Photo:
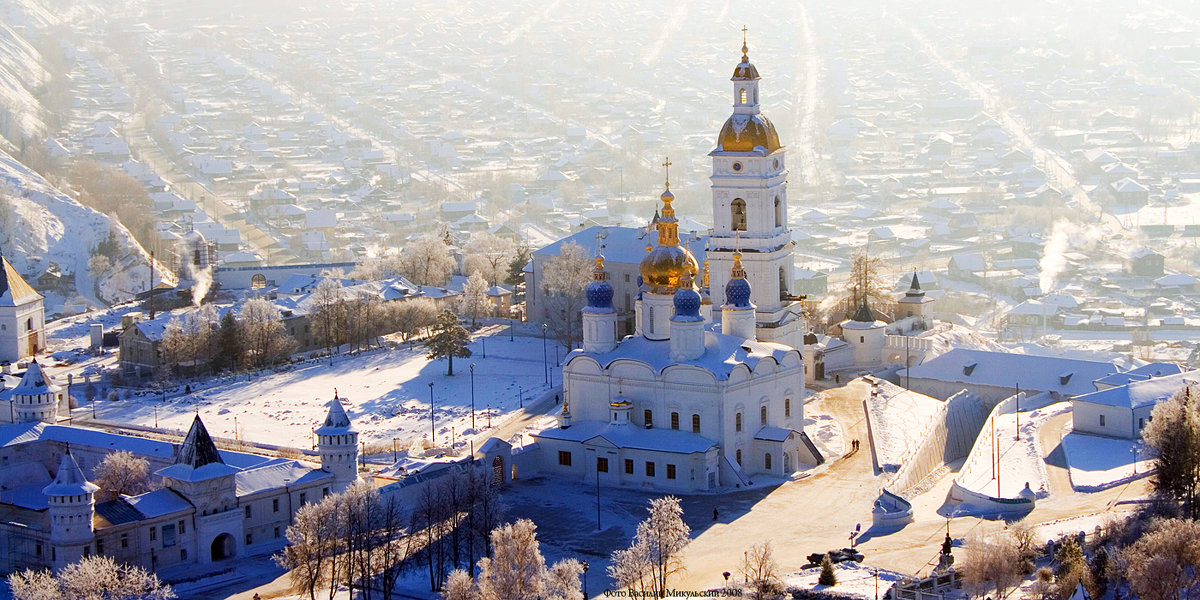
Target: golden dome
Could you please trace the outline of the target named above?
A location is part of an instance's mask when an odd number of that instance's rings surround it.
[[[734,152],[752,152],[755,148],[760,146],[766,149],[767,153],[773,152],[781,147],[778,134],[774,126],[766,117],[761,115],[734,114],[726,121],[719,134],[717,144],[717,151]]]
[[[699,264],[690,251],[679,244],[678,224],[672,204],[674,196],[669,190],[669,185],[661,196],[663,203],[661,217],[656,226],[658,233],[658,245],[650,250],[640,263],[640,271],[644,284],[649,287],[650,292],[658,294],[672,294],[679,289],[683,277],[690,277],[694,279],[699,272]]]

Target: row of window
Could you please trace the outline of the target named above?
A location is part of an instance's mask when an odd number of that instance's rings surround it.
[[[764,453],[764,469],[771,470],[773,462],[771,453]],[[742,450],[737,448],[735,455],[736,462],[740,467],[742,464]],[[785,461],[785,468],[787,464],[787,461]]]
[[[693,433],[700,433],[701,427],[701,418],[699,414],[692,414],[691,419],[691,427]],[[672,430],[680,430],[680,415],[677,411],[670,414],[670,426]],[[650,409],[645,409],[643,415],[643,423],[648,428],[652,427],[653,421],[653,411]],[[765,405],[760,407],[760,424],[766,425],[768,418],[768,409]],[[784,403],[784,414],[785,418],[791,418],[791,405],[790,398],[785,398]],[[739,412],[735,414],[735,431],[742,431],[742,413]]]
[[[558,463],[562,466],[572,466],[572,453],[568,451],[558,451]],[[596,468],[599,473],[609,473],[609,462],[607,457],[597,457],[596,462]],[[644,474],[648,477],[656,477],[656,463],[653,461],[645,461],[644,466]],[[623,465],[625,474],[629,475],[633,475],[635,470],[635,463],[633,459],[624,459]],[[671,480],[676,479],[676,464],[666,464],[666,478]]]

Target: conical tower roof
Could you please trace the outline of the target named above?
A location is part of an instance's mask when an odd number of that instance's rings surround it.
[[[7,259],[0,253],[0,306],[6,306],[11,307],[23,305],[36,300],[42,298],[21,276]]]
[[[851,318],[852,321],[867,323],[873,323],[876,319],[873,313],[865,301],[863,301]]]
[[[62,388],[53,384],[45,374],[40,364],[35,360],[30,365],[25,372],[17,386],[13,390],[13,394],[20,395],[31,396],[41,394],[57,392]]]
[[[225,464],[215,444],[197,413],[174,464],[181,464],[196,468],[215,463]]]
[[[42,489],[42,493],[48,496],[76,496],[95,493],[100,488],[87,480],[78,464],[71,454],[67,452],[63,456],[54,481]]]
[[[344,409],[339,398],[335,397],[328,405],[329,409],[326,417],[321,427],[315,430],[316,435],[344,435],[358,432],[353,426],[350,419]]]

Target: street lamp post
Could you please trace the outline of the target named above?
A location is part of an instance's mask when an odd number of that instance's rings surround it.
[[[523,408],[523,387],[519,385],[519,408]]]
[[[492,416],[490,408],[490,402],[487,407],[488,425],[487,424],[488,429],[491,429],[492,425],[491,424],[491,416]]]
[[[434,384],[433,382],[429,382],[431,413],[431,446],[436,446],[436,429],[434,411],[434,395],[433,388]]]
[[[471,363],[469,366],[470,376],[471,393],[472,429],[474,430],[476,426],[475,421],[475,398],[474,377],[473,379],[475,364]]]
[[[548,355],[546,341],[547,326],[544,322],[542,327],[543,339],[544,368],[544,381],[549,387],[549,376]]]
[[[588,596],[587,587],[587,573],[589,569],[589,565],[587,561],[583,561],[581,566],[583,573],[583,591],[585,600],[586,600]]]
[[[482,358],[486,359],[486,337],[481,337],[480,339],[482,347]]]
[[[510,315],[509,319],[510,325],[509,329],[510,337],[510,342],[514,341],[513,324],[513,320]]]

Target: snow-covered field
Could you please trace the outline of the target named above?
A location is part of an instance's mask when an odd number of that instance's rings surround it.
[[[1070,409],[1070,402],[1060,402],[1038,409],[1019,413],[1020,435],[1016,437],[1017,413],[997,414],[993,422],[990,418],[979,435],[982,443],[977,443],[960,471],[957,481],[966,489],[994,497],[1015,498],[1027,483],[1040,498],[1048,495],[1048,480],[1037,431],[1049,419]],[[999,485],[996,480],[992,454],[995,447],[999,447]]]
[[[1076,433],[1070,433],[1062,438],[1062,446],[1067,460],[1072,487],[1079,492],[1094,492],[1110,488],[1147,475],[1152,465],[1152,459],[1147,450],[1132,440],[1107,438]],[[1137,445],[1137,464],[1134,464],[1134,449]]]
[[[446,376],[446,360],[428,361],[419,344],[414,350],[398,349],[335,357],[332,366],[328,360],[313,362],[272,374],[244,376],[192,394],[162,399],[152,393],[112,403],[99,402],[99,419],[153,426],[156,419],[160,428],[186,429],[195,413],[200,414],[212,435],[233,438],[236,423],[238,439],[295,447],[311,446],[311,429],[320,425],[335,390],[360,433],[360,439],[368,443],[394,440],[404,445],[419,437],[429,442],[431,423],[430,396],[432,388],[437,445],[446,445],[453,431],[456,441],[471,430],[471,377],[469,367],[474,362],[474,395],[476,429],[487,427],[490,407],[494,426],[499,424],[498,417],[518,408],[522,397],[526,402],[546,391],[541,338],[516,338],[511,342],[506,335],[486,337],[487,358],[482,358],[483,340],[478,338],[470,345],[474,357],[454,361],[454,376]],[[549,358],[555,384],[562,383],[551,346]]]
[[[942,401],[903,388],[880,379],[877,394],[872,394],[868,400],[872,421],[871,441],[879,469],[886,471],[898,469],[909,453],[914,451],[931,427]]]
[[[839,563],[834,566],[837,584],[831,587],[817,585],[820,572],[820,567],[809,568],[787,575],[782,578],[786,587],[804,589],[826,591],[852,597],[869,599],[882,598],[895,582],[903,580],[904,575],[892,571],[877,569],[853,563]]]

